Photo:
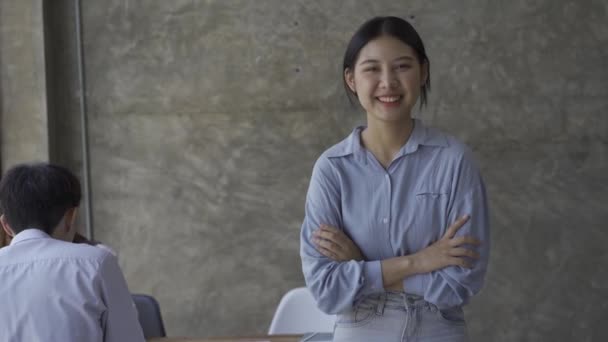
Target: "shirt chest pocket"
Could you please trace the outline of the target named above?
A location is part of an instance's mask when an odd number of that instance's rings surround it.
[[[417,231],[428,232],[424,234],[424,243],[428,244],[435,241],[441,237],[447,228],[446,221],[448,214],[448,204],[449,194],[445,191],[429,190],[425,189],[416,191],[414,201],[415,206],[414,217],[414,223]]]

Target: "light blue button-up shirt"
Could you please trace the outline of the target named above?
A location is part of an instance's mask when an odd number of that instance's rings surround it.
[[[50,237],[39,229],[27,229],[16,235],[9,246],[0,249],[0,341],[5,342],[21,341],[36,342],[40,341],[83,342],[132,342],[145,341],[126,282],[114,256],[105,250],[84,244],[67,243]]]
[[[320,309],[328,313],[339,313],[352,307],[354,303],[367,295],[384,292],[380,260],[412,254],[440,239],[450,225],[463,215],[470,214],[470,220],[458,231],[457,236],[470,235],[482,240],[482,245],[476,249],[481,256],[472,269],[451,266],[425,274],[418,274],[404,279],[404,290],[408,293],[419,295],[440,308],[460,306],[481,289],[489,257],[490,237],[488,208],[484,184],[469,149],[454,138],[434,129],[426,127],[417,119],[411,136],[386,170],[361,143],[360,134],[364,127],[358,127],[344,140],[324,152],[314,166],[306,201],[305,216],[301,232],[301,253],[303,271],[307,285],[316,299]],[[312,241],[312,233],[322,224],[328,224],[343,230],[354,242],[366,257],[366,261],[336,262],[320,254]]]

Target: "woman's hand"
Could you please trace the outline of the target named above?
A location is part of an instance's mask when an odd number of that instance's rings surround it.
[[[354,260],[361,261],[365,259],[359,248],[343,231],[334,227],[327,225],[321,225],[313,234],[313,242],[320,253],[325,256],[339,262]]]
[[[458,230],[469,220],[469,216],[467,215],[462,217],[449,227],[442,238],[424,249],[412,255],[413,259],[413,266],[417,273],[427,273],[450,266],[458,266],[466,268],[473,268],[472,259],[479,259],[479,254],[470,248],[466,248],[462,245],[479,246],[482,242],[471,236],[464,236],[454,237]]]

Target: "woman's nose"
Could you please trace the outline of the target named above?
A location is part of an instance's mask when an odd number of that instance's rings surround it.
[[[381,81],[382,85],[383,86],[391,89],[396,87],[398,84],[398,79],[395,74],[396,73],[389,71],[387,71],[382,73]]]

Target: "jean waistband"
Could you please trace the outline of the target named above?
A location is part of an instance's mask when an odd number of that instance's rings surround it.
[[[394,309],[409,310],[425,308],[433,310],[438,309],[435,305],[424,300],[422,296],[400,292],[387,291],[387,292],[377,294],[369,295],[360,300],[355,306],[360,307],[364,307],[384,310],[384,308]]]

